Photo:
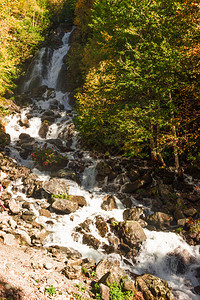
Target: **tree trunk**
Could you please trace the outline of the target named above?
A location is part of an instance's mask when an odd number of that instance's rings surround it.
[[[172,128],[173,144],[174,151],[175,163],[175,167],[178,172],[180,166],[179,164],[178,149],[177,142],[176,144],[177,136],[176,127],[174,123],[173,125],[174,114],[173,110],[171,110],[171,114],[172,118],[171,117],[172,123]],[[170,101],[172,102],[172,100],[171,91],[169,94]]]
[[[157,153],[155,144],[153,134],[154,133],[153,130],[153,126],[154,125],[150,124],[150,130],[151,134],[150,141],[151,157],[152,161],[157,161]]]

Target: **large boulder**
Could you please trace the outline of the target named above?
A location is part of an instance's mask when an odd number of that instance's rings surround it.
[[[154,226],[158,229],[162,229],[161,230],[169,227],[171,222],[174,219],[171,216],[162,212],[155,212],[155,213],[147,217],[147,221],[149,225],[153,225]]]
[[[67,199],[60,199],[58,198],[54,203],[53,201],[52,207],[53,211],[57,212],[55,213],[65,214],[69,214],[76,211],[78,208],[79,207],[77,202],[73,202]]]
[[[166,256],[167,262],[166,264],[174,271],[178,274],[183,274],[188,270],[191,265],[197,263],[197,262],[196,258],[192,255],[185,249],[182,250],[180,247],[177,247],[173,252],[167,253],[167,258]]]
[[[43,183],[43,189],[48,193],[53,195],[64,194],[68,194],[69,188],[69,187],[67,183],[64,179],[51,178],[50,180]]]
[[[129,247],[133,248],[146,240],[147,238],[140,224],[136,221],[124,221],[126,222],[121,222],[117,230],[118,230],[118,234],[120,238],[121,237],[124,243],[128,245]]]
[[[138,221],[143,213],[144,209],[141,207],[133,207],[135,208],[127,209],[125,210],[123,214],[123,218],[125,221],[128,220]]]
[[[175,299],[166,281],[159,278],[153,275],[149,274],[145,274],[141,276],[137,276],[135,284],[137,289],[142,292],[144,299],[153,300],[157,299],[170,300],[175,300]]]

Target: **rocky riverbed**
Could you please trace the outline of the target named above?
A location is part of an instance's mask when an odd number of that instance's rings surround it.
[[[74,113],[72,109],[69,85],[65,86],[63,61],[69,48],[68,40],[70,34],[60,26],[51,38],[57,42],[41,49],[32,65],[22,93],[15,97],[22,107],[13,106],[12,113],[6,120],[6,146],[0,150],[0,173],[3,190],[1,194],[0,230],[2,270],[1,298],[20,299],[97,299],[97,293],[104,300],[112,299],[111,289],[122,286],[123,290],[117,290],[120,300],[128,292],[134,294],[133,299],[200,299],[200,269],[199,258],[200,220],[199,209],[200,187],[200,171],[198,167],[189,166],[177,173],[171,168],[166,169],[152,164],[147,161],[131,158],[116,157],[85,150],[77,136],[73,122]]]

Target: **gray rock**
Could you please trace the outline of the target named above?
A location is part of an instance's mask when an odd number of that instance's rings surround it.
[[[68,194],[69,188],[69,187],[66,181],[63,179],[52,178],[52,179],[43,183],[43,187],[44,189],[47,193],[56,195],[61,194]]]

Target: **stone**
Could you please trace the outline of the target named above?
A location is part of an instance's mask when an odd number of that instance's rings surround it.
[[[141,218],[140,217],[143,213],[144,209],[141,207],[133,207],[135,208],[128,209],[124,211],[123,216],[124,221],[128,220],[132,220],[137,221]]]
[[[105,237],[105,235],[106,235],[108,231],[108,227],[106,221],[102,218],[104,217],[98,216],[96,216],[96,219],[95,224],[98,231],[101,237]]]
[[[22,216],[21,216],[24,221],[29,222],[33,222],[31,221],[35,220],[36,217],[33,212],[28,211],[24,211],[22,214]]]
[[[66,180],[62,179],[55,178],[51,178],[49,181],[45,181],[43,184],[43,189],[48,193],[53,195],[64,194],[68,194],[69,188],[68,184],[67,184]]]
[[[81,277],[82,273],[81,274],[82,268],[80,265],[71,265],[67,264],[67,266],[62,270],[62,274],[64,274],[67,278],[72,280],[73,279],[77,279]]]
[[[46,138],[49,128],[49,124],[48,121],[44,121],[41,126],[38,132],[38,133],[41,138]]]
[[[98,239],[93,236],[94,235],[84,233],[83,236],[83,241],[82,239],[83,244],[89,245],[88,246],[93,248],[97,250],[99,247],[101,243]]]
[[[117,230],[118,230],[118,235],[123,239],[124,243],[131,247],[131,248],[145,241],[147,238],[140,224],[136,221],[124,221],[126,222],[121,222]]]
[[[176,274],[183,274],[187,271],[191,264],[193,264],[197,262],[195,257],[193,256],[185,249],[182,250],[180,247],[177,247],[173,252],[167,253],[167,264],[172,270],[176,272]]]
[[[101,204],[101,208],[106,211],[110,211],[117,208],[117,206],[114,196],[109,196],[110,195],[106,196],[103,200],[103,203]]]
[[[23,230],[19,229],[16,229],[14,233],[16,234],[14,235],[18,235],[22,241],[26,242],[30,247],[31,243],[31,239],[27,232]]]
[[[30,127],[30,123],[27,117],[23,116],[21,116],[18,122],[19,122],[19,125],[23,127],[29,128]]]
[[[11,213],[15,215],[20,213],[20,207],[14,199],[11,199],[8,204],[8,207],[11,212]]]
[[[18,246],[18,244],[17,240],[16,240],[14,235],[10,234],[6,234],[3,238],[4,242],[5,245],[14,246]]]
[[[78,204],[78,206],[82,207],[87,205],[87,203],[85,197],[76,195],[69,195],[69,197],[70,201],[74,202]]]
[[[109,287],[101,283],[99,285],[99,290],[101,297],[102,300],[109,300],[110,298]]]
[[[151,225],[152,225],[159,229],[163,229],[170,227],[170,224],[173,219],[171,216],[162,212],[155,212],[155,213],[147,217],[146,220],[150,226]]]
[[[197,212],[197,210],[196,209],[192,207],[192,208],[185,209],[183,212],[187,217],[191,217],[195,215]]]
[[[194,292],[199,295],[200,295],[200,285],[194,287]]]
[[[49,218],[51,217],[51,213],[46,209],[40,209],[39,212],[40,216],[43,216]]]
[[[58,199],[52,204],[52,208],[56,213],[65,214],[69,214],[76,211],[78,208],[78,203],[70,201],[71,200],[65,199]]]
[[[139,276],[137,277],[135,283],[137,289],[142,292],[144,299],[152,300],[159,299],[171,300],[175,300],[175,299],[166,281],[159,278],[153,275],[149,274],[145,274],[141,276]]]
[[[96,167],[96,169],[98,173],[98,175],[105,177],[105,176],[109,175],[112,171],[112,167],[107,164],[106,163],[102,161],[103,162],[99,162]]]

